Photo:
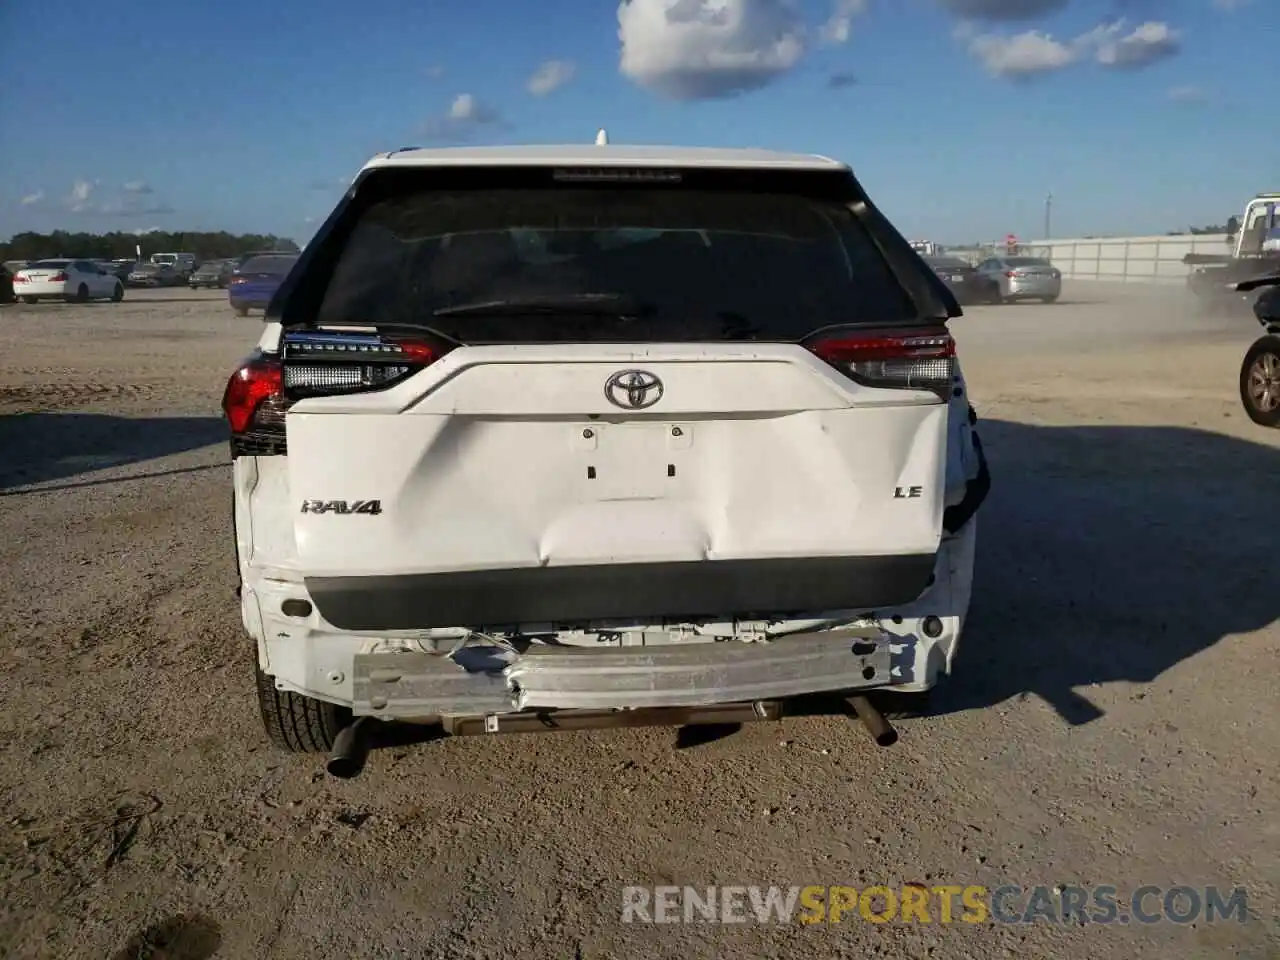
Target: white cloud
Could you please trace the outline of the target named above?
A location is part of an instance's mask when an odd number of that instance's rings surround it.
[[[806,29],[795,0],[623,0],[618,8],[621,74],[642,87],[674,100],[692,100],[732,96],[760,88],[793,69],[807,52]]]
[[[562,60],[548,60],[539,65],[529,79],[527,85],[528,92],[536,96],[544,96],[567,84],[573,77],[576,71],[575,63]]]
[[[503,125],[502,118],[496,110],[478,100],[473,94],[465,93],[458,95],[453,101],[448,112],[443,116],[430,119],[424,128],[424,134],[429,140],[464,140],[473,135],[478,129],[486,126]]]
[[[1104,66],[1116,69],[1139,69],[1176,54],[1180,48],[1179,36],[1166,22],[1150,21],[1141,24],[1128,34],[1121,36],[1124,26],[1122,21],[1094,30],[1089,36],[1096,45],[1096,61]]]
[[[1032,20],[1067,7],[1069,0],[938,0],[939,5],[949,12],[959,17],[988,21],[1023,21]]]
[[[95,183],[86,180],[80,179],[74,182],[66,202],[72,212],[91,212],[90,198],[95,188]]]
[[[1055,72],[1089,57],[1108,69],[1139,69],[1177,53],[1180,47],[1178,34],[1165,22],[1147,21],[1126,34],[1124,20],[1101,25],[1069,41],[1062,41],[1045,32],[1030,30],[1010,36],[991,34],[977,34],[971,24],[962,22],[953,33],[957,39],[967,43],[970,53],[980,61],[991,75],[1008,79],[1025,79],[1035,75]]]
[[[1168,99],[1174,102],[1187,104],[1202,103],[1207,99],[1204,89],[1194,85],[1181,85],[1170,88],[1167,93]]]
[[[847,42],[850,36],[852,21],[866,12],[868,0],[835,0],[834,8],[829,18],[823,25],[820,32],[821,39],[826,43],[838,44]]]
[[[161,201],[150,199],[147,195],[152,192],[150,187],[140,181],[123,184],[121,196],[103,200],[98,198],[97,189],[102,181],[78,179],[73,184],[69,194],[62,203],[70,212],[79,214],[128,217],[154,215],[166,215],[175,212],[171,206]]]
[[[1065,44],[1042,32],[1032,30],[1011,36],[985,35],[974,36],[969,42],[969,50],[992,76],[1013,79],[1025,78],[1059,70],[1075,62],[1078,55],[1071,45]]]
[[[24,206],[29,206],[37,204],[44,200],[45,194],[43,190],[37,190],[22,197],[19,202]]]

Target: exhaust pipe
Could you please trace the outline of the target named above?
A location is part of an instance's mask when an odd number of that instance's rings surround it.
[[[368,716],[361,716],[340,731],[336,737],[325,767],[329,774],[340,779],[350,779],[359,775],[363,770],[369,751],[370,729],[375,718]]]
[[[882,747],[888,747],[894,745],[898,739],[898,733],[884,716],[879,709],[875,707],[865,695],[856,695],[848,699],[849,704],[877,744]]]

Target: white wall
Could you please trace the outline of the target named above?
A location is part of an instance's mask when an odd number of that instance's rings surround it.
[[[1023,243],[1018,252],[1048,259],[1061,270],[1065,278],[1078,279],[1152,283],[1185,283],[1191,268],[1181,262],[1186,253],[1226,254],[1230,252],[1225,233],[1203,235],[1130,237],[1098,239],[1072,239]]]

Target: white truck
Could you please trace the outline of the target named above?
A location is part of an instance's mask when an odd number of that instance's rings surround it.
[[[792,697],[838,694],[886,745],[895,734],[867,693],[923,694],[951,671],[970,599],[977,511],[990,483],[948,321],[961,313],[954,297],[877,209],[847,165],[825,158],[747,150],[598,146],[399,150],[370,160],[280,289],[255,350],[229,379],[222,404],[232,434],[234,529],[242,617],[256,653],[258,701],[269,737],[287,751],[331,751],[329,771],[343,777],[358,771],[376,721],[432,722],[452,733],[777,716]]]
[[[152,264],[160,266],[169,266],[177,273],[184,276],[188,276],[196,270],[197,263],[195,255],[191,253],[179,252],[154,253],[149,259]]]

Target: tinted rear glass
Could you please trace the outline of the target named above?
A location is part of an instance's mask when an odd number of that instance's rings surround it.
[[[25,269],[34,270],[59,269],[63,269],[70,265],[70,261],[64,260],[45,260],[29,263]]]
[[[376,201],[364,210],[340,253],[315,318],[317,323],[416,323],[463,342],[598,339],[633,340],[796,339],[831,324],[911,322],[918,313],[860,221],[841,202],[791,193],[636,186],[555,186],[513,189],[421,190]],[[620,295],[647,308],[638,320],[574,315],[529,317],[433,316],[435,310],[480,302],[527,298],[572,298],[586,294]]]
[[[245,274],[256,273],[263,273],[283,276],[287,274],[297,260],[296,256],[261,256],[248,259],[240,266],[240,272]]]
[[[1050,266],[1049,262],[1043,259],[1038,258],[1020,257],[1014,257],[1012,258],[1007,258],[1005,262],[1010,265],[1018,267],[1029,266],[1037,266],[1046,267]]]

